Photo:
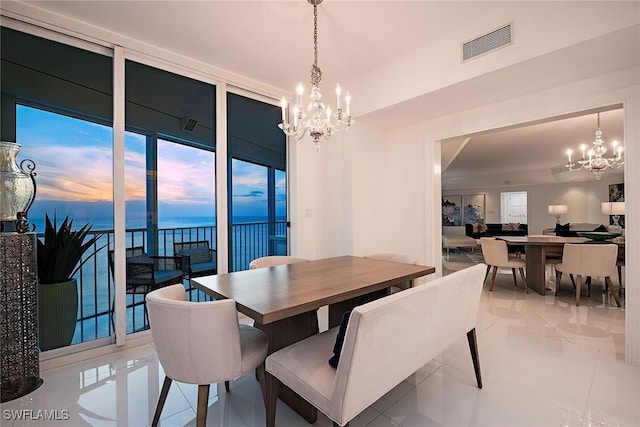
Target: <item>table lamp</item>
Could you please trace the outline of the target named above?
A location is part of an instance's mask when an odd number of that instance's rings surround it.
[[[621,232],[621,227],[619,223],[620,215],[623,215],[625,212],[625,202],[601,202],[601,213],[607,215],[611,215],[613,220],[613,224],[610,228],[614,231]]]
[[[548,208],[548,213],[551,215],[555,215],[556,217],[556,224],[560,224],[560,216],[568,213],[568,206],[566,205],[549,205]]]

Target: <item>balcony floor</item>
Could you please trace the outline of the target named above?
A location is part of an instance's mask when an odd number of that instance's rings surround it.
[[[483,291],[477,327],[484,389],[477,388],[465,337],[407,379],[352,421],[351,426],[541,426],[640,425],[640,368],[624,364],[624,310],[611,306],[599,287],[594,285],[591,298],[583,297],[581,307],[574,306],[571,284],[565,282],[559,297],[524,294],[521,287],[514,289],[511,274],[499,274],[493,292]],[[26,423],[35,426],[149,426],[163,380],[163,372],[151,344],[72,365],[43,372],[44,385],[29,395],[2,405],[3,425],[24,425],[25,421],[8,420],[6,410],[40,410],[68,411],[69,421],[34,420]],[[215,385],[211,387],[208,416],[209,426],[264,426],[264,409],[258,385],[251,373],[233,381],[228,394]],[[161,426],[195,425],[196,386],[174,382],[164,409]],[[277,426],[309,426],[305,421],[279,401],[277,412]],[[331,426],[331,422],[321,414],[316,425]]]

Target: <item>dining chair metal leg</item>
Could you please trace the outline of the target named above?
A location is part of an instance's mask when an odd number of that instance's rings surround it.
[[[557,270],[556,271],[556,283],[555,292],[555,296],[557,296],[559,291],[562,276],[562,272]]]
[[[580,275],[576,275],[576,306],[579,306],[580,299],[581,293],[582,280],[582,276]]]
[[[478,352],[476,334],[475,327],[467,333],[468,341],[475,372],[478,388],[482,388],[483,387],[480,368]]]
[[[151,426],[154,427],[158,425],[163,407],[167,397],[170,387],[172,383],[172,379],[167,376],[165,377],[161,391],[156,408],[153,420]]]
[[[616,303],[619,307],[621,307],[621,303],[620,298],[618,292],[614,287],[613,283],[610,277],[606,276],[608,277],[605,277],[605,282]]]
[[[490,265],[487,265],[484,281],[485,283],[486,281],[486,280],[489,274],[491,267]]]
[[[523,268],[519,268],[519,272],[524,285],[526,295],[527,294],[529,293],[528,288],[528,286]]]
[[[495,282],[495,278],[497,273],[498,267],[496,266],[494,266],[492,271],[490,287],[489,286],[489,291],[492,291]]]
[[[266,375],[265,364],[264,362],[256,368],[256,372],[258,381],[260,386],[263,399],[266,409],[268,404],[268,395],[266,381]]]
[[[204,385],[199,385],[198,388],[197,409],[196,414],[196,427],[206,427],[206,423],[208,407],[208,400],[210,384],[206,384]]]
[[[230,383],[229,381],[225,381],[224,383],[225,387],[225,391],[228,392],[230,391]]]
[[[265,383],[267,394],[266,417],[266,427],[275,427],[276,408],[278,396],[279,380],[271,374],[267,372],[265,376]]]
[[[517,287],[516,273],[516,269],[514,268],[512,268],[512,274],[515,288],[516,287]]]

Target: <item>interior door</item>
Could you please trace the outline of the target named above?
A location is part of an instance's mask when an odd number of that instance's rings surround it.
[[[509,192],[507,193],[502,193],[502,217],[501,222],[506,223],[516,223],[527,224],[527,192]]]

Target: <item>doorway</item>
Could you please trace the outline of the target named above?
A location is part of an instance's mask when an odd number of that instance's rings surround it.
[[[517,192],[501,192],[501,223],[514,223],[527,224],[527,191],[519,191]]]

